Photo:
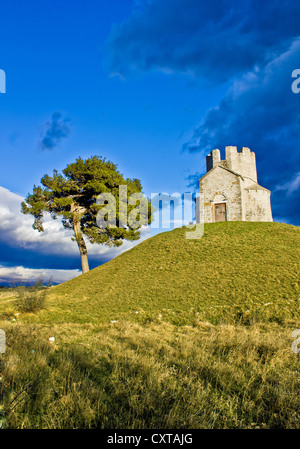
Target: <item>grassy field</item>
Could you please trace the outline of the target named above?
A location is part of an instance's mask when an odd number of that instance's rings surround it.
[[[205,225],[205,235],[199,240],[185,240],[185,229],[179,229],[153,237],[104,265],[67,283],[39,291],[16,289],[0,292],[0,328],[6,330],[7,353],[0,356],[0,421],[2,427],[17,428],[300,428],[300,398],[299,355],[292,352],[292,330],[300,328],[299,287],[300,229],[294,226],[276,223],[231,223]],[[30,297],[37,306],[30,309]]]

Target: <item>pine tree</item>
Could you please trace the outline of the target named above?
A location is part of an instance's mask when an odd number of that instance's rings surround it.
[[[48,212],[54,220],[60,216],[64,227],[74,230],[73,240],[77,242],[81,258],[82,273],[89,271],[89,265],[85,238],[93,244],[104,244],[110,246],[121,246],[124,240],[139,240],[141,226],[150,223],[152,210],[150,201],[143,196],[141,182],[137,179],[125,179],[121,173],[117,170],[117,166],[104,158],[97,156],[84,160],[79,158],[64,169],[61,174],[54,170],[53,176],[45,175],[41,180],[41,186],[34,186],[33,193],[28,195],[20,207],[24,214],[30,214],[36,217],[32,227],[40,232],[44,231],[43,222],[44,214]],[[133,213],[134,206],[131,202],[124,207],[132,193],[134,198],[146,200],[146,213],[137,213],[138,225],[130,225],[129,215]],[[99,204],[97,200],[98,194],[113,194],[115,201],[115,213],[111,208],[108,201],[104,201],[104,204]],[[103,209],[108,225],[110,216],[114,218],[108,226],[100,228],[97,224],[97,214]],[[119,186],[126,186],[127,198],[119,198]]]

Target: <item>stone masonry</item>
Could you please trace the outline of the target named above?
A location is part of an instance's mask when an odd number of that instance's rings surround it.
[[[272,216],[270,200],[271,191],[259,185],[257,181],[257,175],[255,153],[248,148],[243,147],[239,153],[236,146],[226,146],[226,159],[221,161],[219,149],[212,150],[210,154],[206,157],[207,173],[199,180],[200,186],[200,195],[204,217],[203,223],[209,223],[223,221],[273,221]]]

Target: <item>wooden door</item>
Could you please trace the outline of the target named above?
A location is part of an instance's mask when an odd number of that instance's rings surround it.
[[[226,203],[218,203],[214,205],[215,213],[215,222],[220,222],[225,221],[227,220],[226,213]]]

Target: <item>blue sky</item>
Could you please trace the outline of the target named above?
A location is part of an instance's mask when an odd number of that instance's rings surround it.
[[[248,146],[256,153],[259,183],[272,191],[272,204],[274,220],[300,225],[300,159],[299,136],[300,95],[291,92],[292,70],[300,68],[300,33],[299,29],[300,3],[294,0],[243,0],[239,1],[219,0],[208,2],[201,0],[12,0],[1,5],[0,32],[0,69],[5,70],[7,79],[7,93],[0,95],[0,151],[1,157],[0,180],[0,280],[32,279],[42,272],[60,281],[78,275],[80,266],[77,249],[57,223],[51,224],[43,237],[31,229],[31,218],[19,214],[19,203],[45,173],[52,173],[53,169],[61,170],[78,156],[85,158],[95,154],[104,156],[116,163],[124,176],[140,178],[147,196],[153,192],[184,193],[195,189],[194,183],[205,171],[205,156],[211,149],[219,148],[223,154],[226,145]],[[90,248],[92,267],[104,262],[131,246],[125,243],[122,249]],[[150,231],[143,234],[143,239],[152,235]],[[63,256],[60,245],[65,245]]]

